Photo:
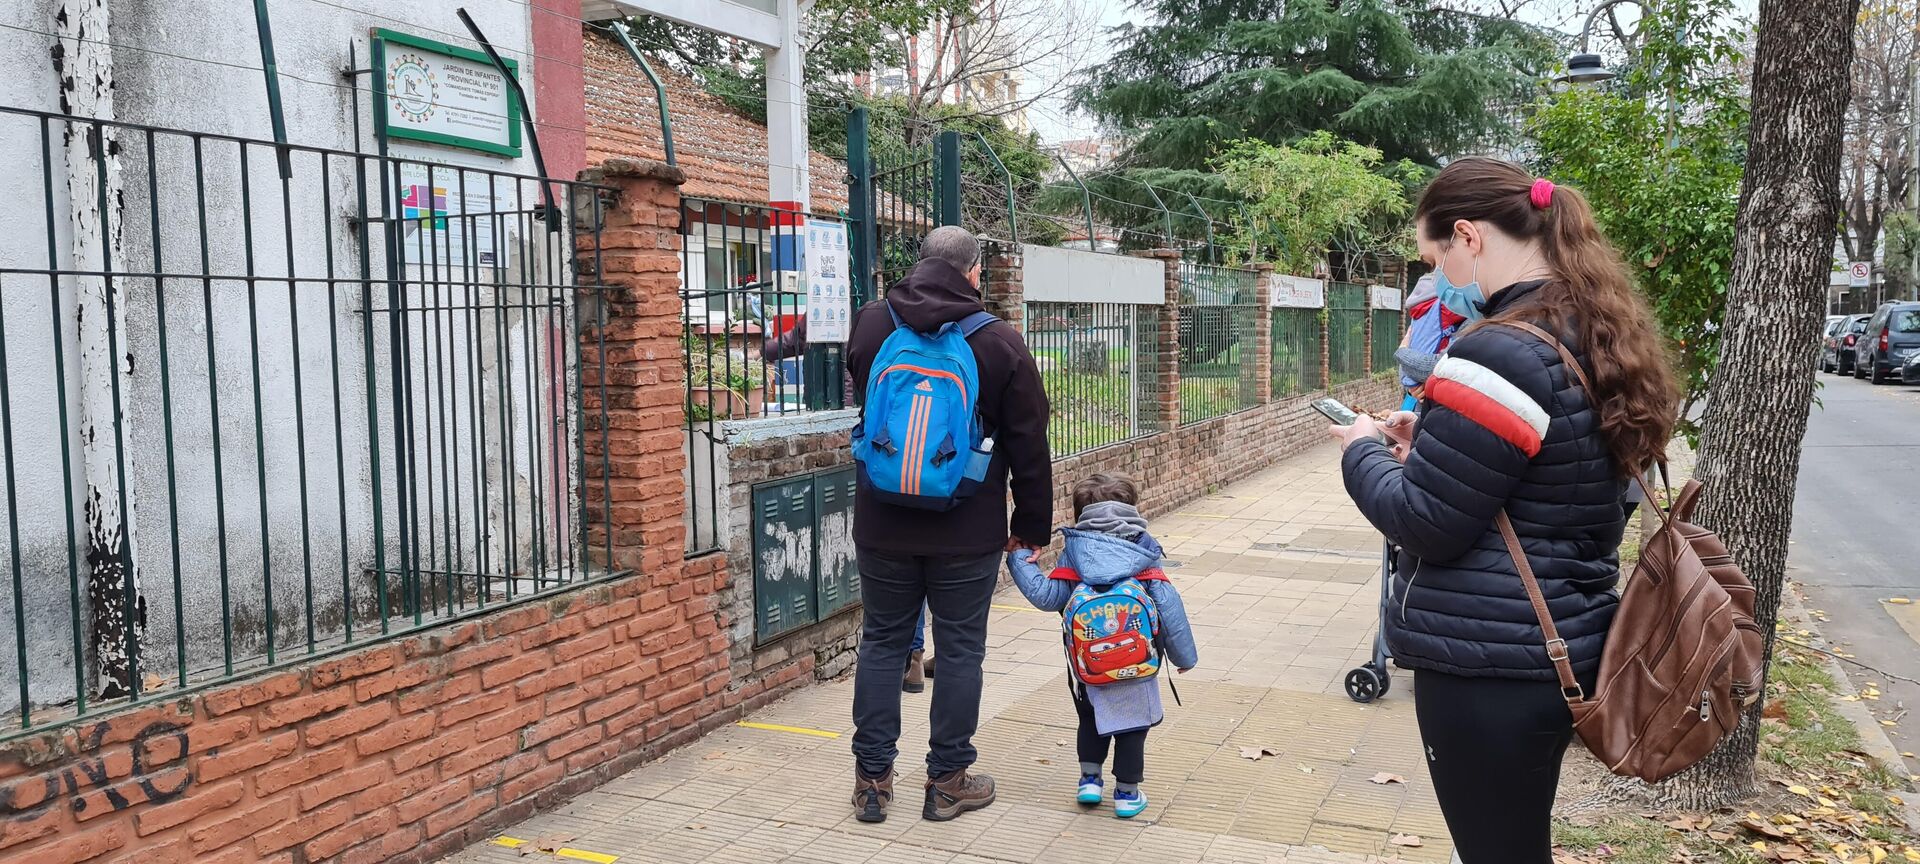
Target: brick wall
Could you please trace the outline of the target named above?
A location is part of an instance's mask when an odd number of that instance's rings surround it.
[[[581,349],[590,466],[583,491],[597,564],[614,566],[596,582],[551,597],[0,745],[0,860],[54,864],[73,862],[235,864],[426,862],[446,855],[692,739],[812,678],[812,654],[762,667],[751,680],[733,676],[725,600],[730,582],[726,554],[685,560],[677,267],[678,171],[653,163],[615,161],[592,178],[618,189],[605,198],[600,307],[582,310],[586,321],[606,313],[605,331],[589,330]],[[599,473],[602,428],[613,471]]]

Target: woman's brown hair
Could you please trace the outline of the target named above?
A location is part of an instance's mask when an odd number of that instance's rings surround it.
[[[1539,303],[1502,311],[1493,320],[1538,316],[1544,308],[1547,320],[1534,320],[1564,335],[1572,330],[1588,363],[1601,432],[1623,473],[1630,475],[1644,470],[1663,455],[1677,422],[1678,389],[1655,320],[1616,249],[1601,233],[1586,198],[1573,187],[1541,187],[1539,207],[1535,199],[1535,178],[1523,168],[1501,160],[1475,157],[1458,160],[1445,167],[1428,186],[1416,211],[1416,224],[1429,240],[1450,244],[1457,220],[1488,222],[1516,239],[1539,241],[1553,276],[1539,290]]]

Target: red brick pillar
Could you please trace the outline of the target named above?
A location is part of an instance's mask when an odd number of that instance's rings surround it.
[[[600,232],[593,233],[594,213],[575,214],[582,228],[577,237],[583,272],[598,263],[599,273],[581,273],[582,286],[598,286],[598,302],[590,295],[582,307],[584,327],[580,352],[585,475],[582,488],[590,557],[615,569],[657,573],[683,560],[687,542],[685,525],[684,370],[680,340],[682,308],[678,290],[681,253],[679,188],[686,178],[680,169],[648,160],[612,159],[582,174],[584,180],[611,187],[599,199]]]
[[[1273,351],[1271,298],[1275,276],[1273,264],[1260,263],[1253,266],[1256,273],[1254,302],[1256,306],[1252,326],[1254,361],[1250,366],[1251,381],[1247,382],[1256,403],[1264,404],[1272,400],[1272,375]]]
[[[986,309],[1024,332],[1024,307],[1023,256],[1018,245],[996,243],[988,243],[983,251],[985,276],[982,283],[985,290],[984,302]]]
[[[1374,372],[1374,354],[1373,350],[1374,326],[1374,311],[1371,305],[1371,297],[1372,285],[1365,285],[1362,300],[1363,316],[1363,343],[1365,347],[1363,367],[1365,371],[1365,376],[1370,379]]]
[[[1151,418],[1151,428],[1156,431],[1169,431],[1179,428],[1181,415],[1179,360],[1180,356],[1179,333],[1179,312],[1181,300],[1181,252],[1171,249],[1155,249],[1137,254],[1161,261],[1165,268],[1164,297],[1158,316],[1159,320],[1158,349],[1156,358],[1157,416]]]
[[[1320,381],[1324,390],[1332,391],[1330,353],[1330,313],[1331,307],[1329,290],[1331,286],[1330,280],[1322,280],[1322,305],[1318,317],[1320,333]]]

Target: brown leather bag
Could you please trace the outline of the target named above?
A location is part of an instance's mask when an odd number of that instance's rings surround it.
[[[1612,772],[1656,783],[1703,759],[1737,725],[1741,711],[1760,697],[1765,636],[1754,620],[1755,591],[1717,535],[1688,521],[1703,489],[1698,481],[1688,481],[1669,510],[1661,510],[1656,496],[1637,478],[1660,522],[1658,529],[1644,541],[1637,567],[1627,582],[1605,643],[1595,693],[1583,693],[1530,564],[1505,511],[1495,518],[1542,628],[1546,646],[1582,742]],[[1492,322],[1529,332],[1554,347],[1586,393],[1594,392],[1580,363],[1554,336],[1526,322]]]

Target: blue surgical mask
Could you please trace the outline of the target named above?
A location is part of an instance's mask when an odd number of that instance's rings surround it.
[[[1445,273],[1444,260],[1439,261],[1433,272],[1435,277],[1435,287],[1438,299],[1445,308],[1470,321],[1479,320],[1485,316],[1481,306],[1487,299],[1477,279],[1477,258],[1475,258],[1472,279],[1465,285],[1454,285]]]

